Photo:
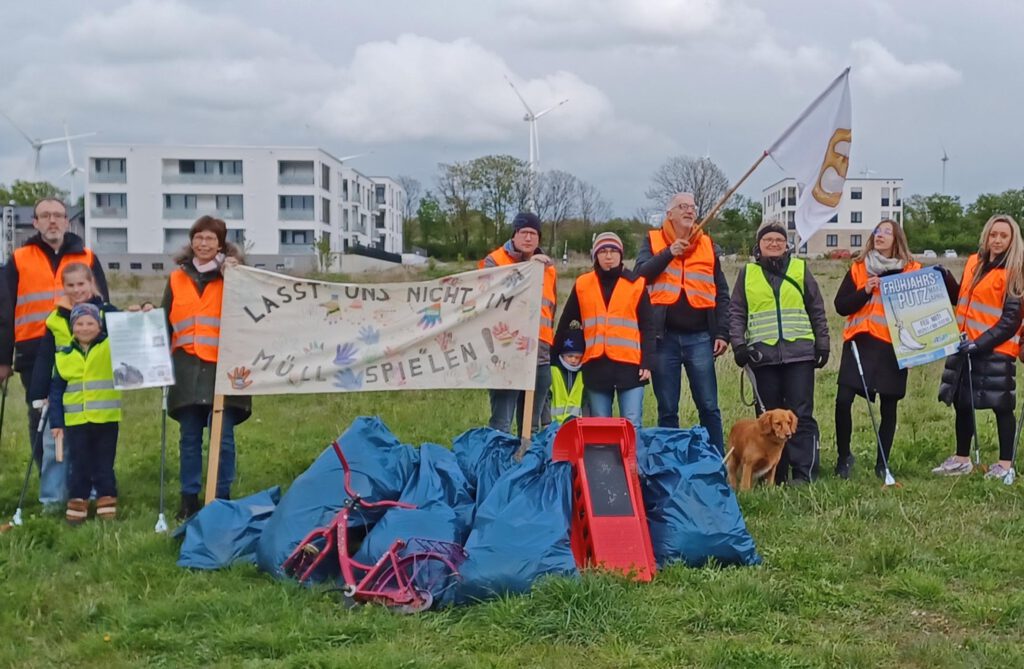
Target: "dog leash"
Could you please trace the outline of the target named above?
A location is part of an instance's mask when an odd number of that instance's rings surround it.
[[[740,397],[742,402],[747,406],[754,406],[756,401],[758,413],[763,413],[765,408],[757,387],[756,379],[750,366],[744,366],[741,371],[740,384]],[[747,377],[751,386],[753,397],[751,401],[747,402],[744,398],[744,377]]]

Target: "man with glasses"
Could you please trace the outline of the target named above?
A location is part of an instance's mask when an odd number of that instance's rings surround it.
[[[27,396],[40,343],[46,331],[45,320],[54,309],[56,300],[62,293],[62,269],[72,263],[83,263],[91,267],[99,293],[108,301],[108,289],[100,262],[79,236],[69,232],[66,206],[60,199],[44,198],[37,202],[33,210],[33,226],[37,232],[15,251],[2,272],[7,290],[0,290],[0,381],[7,381],[14,371],[18,372]],[[48,428],[44,428],[42,447],[33,451],[33,456],[40,471],[40,500],[46,509],[63,510],[66,494],[66,475],[64,463],[56,463],[54,444]],[[39,409],[29,407],[29,434],[33,444],[39,418]]]
[[[657,354],[652,380],[658,407],[658,426],[678,429],[682,368],[686,371],[689,386],[702,426],[708,431],[710,443],[723,454],[724,441],[714,360],[728,349],[729,288],[711,238],[703,231],[693,235],[697,212],[692,193],[676,193],[666,207],[666,217],[660,229],[650,231],[643,241],[633,270],[647,281],[657,335]]]
[[[557,298],[557,272],[551,259],[540,249],[541,233],[541,221],[535,214],[528,212],[519,212],[512,221],[513,235],[506,243],[486,256],[478,265],[480,269],[529,261],[538,261],[545,265],[543,285],[540,328],[538,335],[538,351],[533,414],[531,423],[534,434],[541,428],[541,415],[551,383],[550,351],[554,341],[554,320]],[[522,426],[524,394],[514,390],[490,390],[491,415],[488,426],[500,431],[510,432],[513,414],[517,415],[520,435]]]

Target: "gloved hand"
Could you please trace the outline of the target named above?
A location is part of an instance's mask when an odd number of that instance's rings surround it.
[[[958,346],[958,353],[965,355],[971,355],[978,351],[978,347],[975,341],[971,340],[966,340],[961,342]]]
[[[741,344],[733,347],[733,354],[735,363],[741,368],[747,366],[751,360],[751,355],[747,345],[745,344]]]
[[[824,367],[828,362],[830,355],[830,350],[826,348],[815,349],[815,368],[819,369]]]

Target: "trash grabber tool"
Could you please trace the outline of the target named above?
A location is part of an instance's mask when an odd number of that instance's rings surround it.
[[[158,519],[154,529],[156,533],[167,533],[168,527],[165,516],[165,480],[166,452],[167,440],[166,436],[167,428],[167,409],[168,387],[164,386],[162,390],[161,440],[160,473],[159,500],[159,506]]]
[[[878,425],[875,418],[873,410],[873,403],[870,399],[870,395],[863,370],[860,356],[856,341],[851,340],[851,347],[856,363],[864,392],[870,418],[876,440],[876,447],[885,469],[884,482],[884,486],[898,486],[897,482],[892,474],[888,463],[888,459],[883,446]]]
[[[2,447],[2,436],[5,416],[6,402],[8,391],[9,378],[5,379],[2,385],[2,397],[0,397],[0,447]]]
[[[972,423],[974,454],[974,464],[977,469],[984,471],[980,459],[980,448],[976,414],[976,410],[973,383],[973,367],[971,353],[966,353],[967,363],[968,385],[970,400]]]
[[[37,448],[41,448],[43,435],[46,423],[49,406],[47,404],[42,407],[40,413],[40,418],[36,432],[32,450],[20,494],[17,508],[11,522],[13,526],[20,526],[23,524],[22,517],[22,511],[32,468],[34,461],[34,453]]]

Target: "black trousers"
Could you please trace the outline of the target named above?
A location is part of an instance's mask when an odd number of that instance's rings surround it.
[[[97,497],[117,496],[117,487],[114,469],[119,422],[109,423],[89,423],[66,427],[64,439],[69,464],[68,483],[68,492],[69,498],[89,499],[91,490],[95,489]]]
[[[835,423],[837,450],[840,459],[850,455],[851,451],[850,447],[852,431],[852,405],[857,394],[853,388],[839,384],[835,407]],[[897,410],[898,398],[887,395],[879,395],[880,412],[879,435],[884,453],[886,462],[888,462],[894,439],[897,423]],[[876,467],[883,464],[876,445]]]
[[[994,410],[999,442],[999,460],[1013,461],[1014,452],[1015,420],[1012,408],[1003,410]],[[971,408],[955,404],[956,455],[960,456],[969,456],[974,432],[974,426]]]
[[[815,369],[813,361],[762,366],[753,369],[761,399],[766,410],[780,408],[792,410],[798,419],[797,431],[786,445],[776,473],[776,483],[783,483],[789,479],[791,470],[793,479],[812,481],[817,475],[819,466],[818,449],[819,432],[817,423],[813,415],[814,403],[814,375]]]

